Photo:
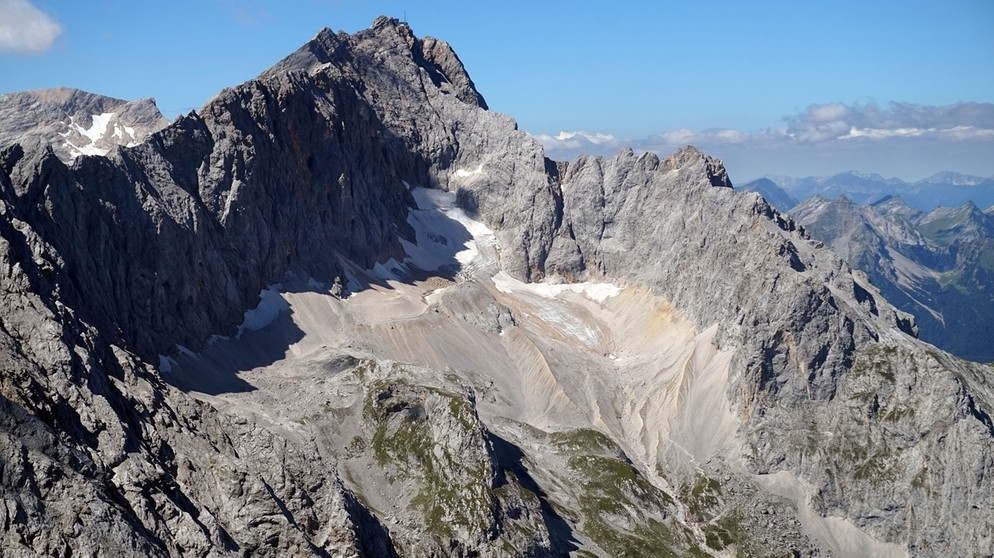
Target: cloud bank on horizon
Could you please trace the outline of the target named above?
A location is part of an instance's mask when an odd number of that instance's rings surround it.
[[[847,104],[838,102],[810,105],[804,112],[784,118],[785,126],[758,132],[723,129],[696,131],[684,129],[664,132],[643,138],[619,138],[609,134],[579,131],[561,132],[557,135],[533,134],[553,160],[569,160],[582,153],[608,156],[626,147],[665,155],[688,144],[722,158],[733,180],[741,181],[774,174],[799,176],[799,169],[814,169],[815,174],[832,174],[849,170],[868,170],[908,180],[917,180],[944,170],[954,170],[986,176],[994,150],[994,104],[969,102],[935,106],[895,101],[882,108],[875,104]]]
[[[52,47],[56,38],[62,33],[62,26],[26,0],[0,0],[0,52],[11,52],[29,54],[43,53]]]

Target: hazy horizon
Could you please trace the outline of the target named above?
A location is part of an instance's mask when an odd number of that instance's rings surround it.
[[[417,36],[435,36],[451,43],[492,110],[512,115],[522,129],[543,142],[551,159],[568,160],[580,152],[610,155],[625,147],[666,154],[689,143],[722,160],[736,183],[767,175],[822,176],[853,170],[914,182],[945,170],[994,177],[994,73],[986,71],[994,57],[994,4],[980,0],[957,0],[940,6],[926,2],[839,3],[812,5],[776,1],[754,6],[725,0],[702,6],[630,1],[605,10],[552,3],[504,2],[498,6],[446,1],[427,5],[404,1],[316,0],[277,3],[271,0],[175,2],[149,8],[124,2],[62,3],[51,0],[0,0],[0,93],[62,86],[125,99],[153,97],[168,119],[199,108],[221,90],[251,79],[308,41],[322,26],[351,33],[367,27],[381,13],[407,21]]]

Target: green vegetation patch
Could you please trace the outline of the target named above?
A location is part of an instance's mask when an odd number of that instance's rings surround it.
[[[910,406],[902,404],[897,404],[888,410],[884,416],[884,420],[891,422],[898,422],[906,417],[909,418],[914,417],[916,411]]]
[[[872,374],[881,377],[889,382],[893,382],[895,379],[894,367],[898,354],[896,347],[878,345],[869,347],[860,353],[855,364],[849,374],[851,379],[857,379],[867,375]]]
[[[721,485],[718,481],[703,474],[699,473],[692,484],[684,483],[681,487],[681,494],[682,500],[687,506],[691,519],[698,521],[705,521],[711,519],[716,513],[722,502],[721,497],[722,490]]]
[[[655,519],[651,519],[626,532],[617,529],[596,517],[585,517],[584,531],[597,545],[611,556],[636,557],[650,556],[659,557],[708,556],[695,545],[692,534],[685,528],[672,521],[664,523]]]
[[[853,478],[873,483],[877,483],[896,480],[896,475],[889,450],[884,449],[876,452],[853,468]]]
[[[577,429],[563,432],[555,432],[550,435],[551,441],[560,453],[580,453],[601,455],[606,454],[619,455],[623,452],[616,443],[604,434],[592,429]]]
[[[589,428],[551,434],[550,440],[559,453],[567,456],[567,467],[576,480],[575,486],[584,488],[578,497],[581,519],[580,530],[609,556],[706,556],[707,554],[697,547],[692,533],[673,519],[670,513],[675,503],[671,496],[655,486],[635,468],[618,445],[604,434]]]
[[[454,527],[461,526],[476,532],[485,532],[489,527],[490,513],[495,503],[495,496],[487,481],[492,477],[481,428],[474,410],[469,402],[458,395],[433,388],[409,385],[400,381],[381,381],[371,383],[363,409],[364,417],[373,423],[374,430],[370,445],[380,466],[403,464],[394,468],[418,484],[419,488],[410,505],[422,513],[428,533],[444,538],[454,537]],[[454,455],[444,440],[438,440],[432,430],[432,421],[444,421],[459,425],[458,436],[479,444],[479,452],[467,451]]]
[[[705,525],[703,529],[707,546],[716,550],[724,550],[732,546],[737,545],[750,540],[748,532],[741,524],[737,516],[733,515],[727,515]]]
[[[370,376],[376,367],[376,362],[371,359],[365,359],[361,361],[357,360],[350,372],[355,375],[360,380],[364,380]]]

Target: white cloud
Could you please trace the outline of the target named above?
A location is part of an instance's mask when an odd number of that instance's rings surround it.
[[[842,140],[864,137],[874,139],[882,139],[892,137],[918,137],[931,132],[935,132],[935,129],[907,128],[886,129],[864,128],[863,129],[852,127],[847,135],[837,137]]]
[[[822,105],[811,105],[804,113],[786,118],[788,136],[804,141],[821,141],[858,138],[881,139],[900,137],[944,136],[964,139],[986,136],[994,127],[994,105],[982,103],[962,103],[940,106],[932,106],[909,103],[891,103],[883,109],[875,104],[847,106],[841,102]],[[976,133],[965,133],[968,129]],[[955,130],[956,134],[949,134]]]
[[[940,106],[933,106],[910,103],[892,103],[882,108],[874,104],[860,105],[831,103],[810,106],[801,113],[784,118],[785,126],[757,132],[723,129],[696,131],[685,129],[667,131],[644,138],[624,139],[607,134],[587,132],[562,132],[555,136],[535,135],[544,146],[549,157],[558,160],[569,160],[581,153],[609,156],[624,148],[667,154],[689,144],[723,159],[734,180],[752,178],[765,174],[786,174],[790,175],[827,174],[857,169],[917,179],[945,169],[987,176],[994,174],[994,103],[962,103]]]
[[[26,0],[0,0],[0,52],[40,53],[48,50],[52,45],[54,41],[62,32],[62,27],[56,22]]]
[[[604,154],[615,151],[630,144],[628,140],[620,139],[608,134],[590,133],[579,131],[566,132],[562,131],[555,136],[540,134],[532,136],[541,143],[549,154],[570,153],[574,154],[587,153]]]
[[[550,136],[542,134],[535,136],[539,141],[560,142],[570,142],[599,144],[609,144],[618,140],[614,136],[606,134],[581,132],[577,131],[570,132],[561,131],[555,136]]]

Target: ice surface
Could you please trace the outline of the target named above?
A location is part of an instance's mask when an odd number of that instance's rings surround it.
[[[457,205],[455,193],[423,188],[415,188],[411,190],[418,208],[410,210],[408,222],[416,232],[416,244],[401,240],[408,255],[406,261],[420,269],[428,271],[446,271],[447,266],[462,269],[479,261],[482,253],[490,254],[496,246],[496,237],[493,231],[482,223],[471,218]]]
[[[376,263],[373,268],[369,270],[369,274],[382,281],[393,281],[402,280],[408,271],[405,265],[392,258],[386,262],[380,263]]]
[[[171,372],[173,367],[178,363],[174,359],[168,356],[160,354],[159,357],[159,371],[167,374]]]
[[[526,292],[547,298],[553,298],[561,296],[564,292],[571,292],[581,294],[596,302],[601,303],[610,298],[618,295],[622,289],[615,285],[607,283],[592,283],[588,282],[574,283],[556,283],[552,282],[534,283],[524,283],[501,271],[492,278],[496,287],[502,292],[510,294]]]
[[[246,311],[242,322],[238,327],[236,337],[240,337],[244,330],[256,331],[263,329],[276,321],[281,311],[289,310],[289,305],[279,291],[283,285],[278,283],[269,286],[260,292],[260,303],[254,308]]]
[[[454,176],[458,178],[465,178],[476,175],[482,174],[482,164],[475,169],[470,171],[463,169],[459,169],[454,172]]]

